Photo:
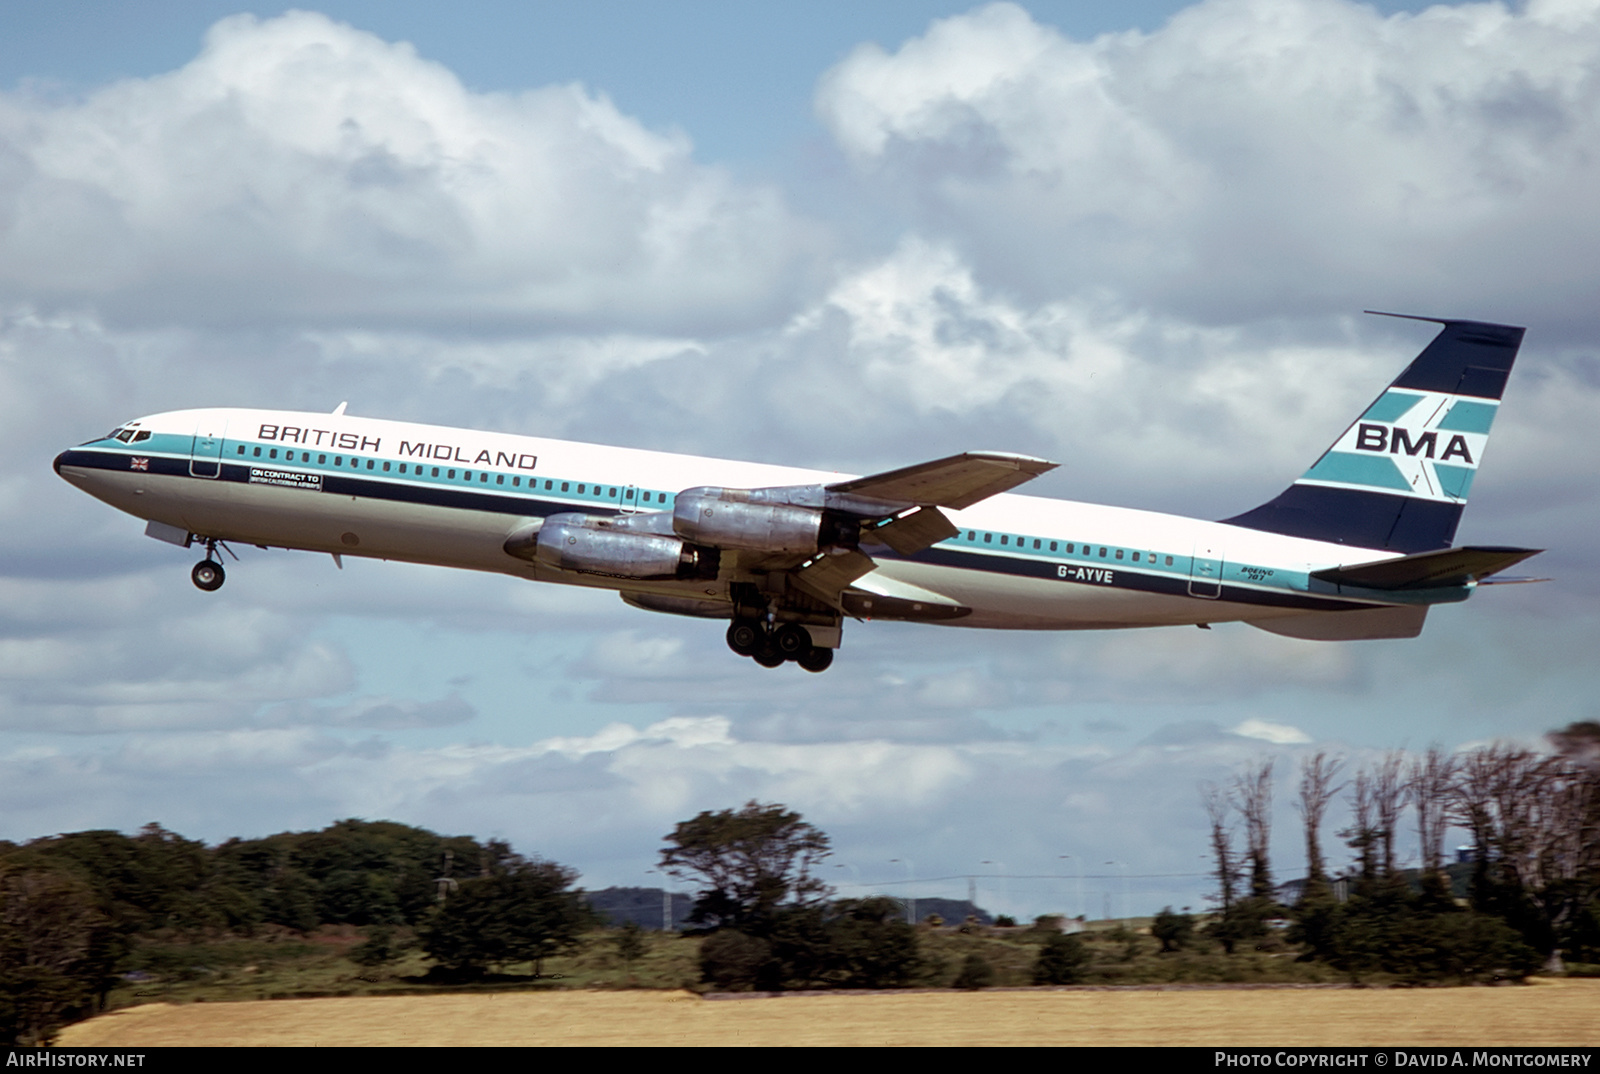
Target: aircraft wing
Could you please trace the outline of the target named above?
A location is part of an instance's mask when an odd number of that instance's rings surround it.
[[[1022,455],[994,452],[969,452],[879,474],[854,479],[827,486],[827,492],[848,494],[871,500],[908,503],[926,507],[947,507],[960,510],[1015,487],[1056,467],[1056,463]]]

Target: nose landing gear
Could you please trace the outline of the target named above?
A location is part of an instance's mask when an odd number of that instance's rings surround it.
[[[204,591],[210,592],[218,590],[225,583],[225,572],[221,563],[208,559],[195,565],[191,572],[191,577],[195,586]]]
[[[204,542],[206,550],[206,559],[194,566],[191,572],[191,578],[195,586],[203,591],[213,592],[221,588],[227,578],[216,549],[220,546],[237,560],[237,556],[221,542],[213,538],[207,538]]]
[[[726,637],[730,649],[739,655],[751,657],[763,667],[777,668],[790,659],[809,672],[822,672],[832,664],[834,653],[831,648],[813,645],[808,630],[796,623],[787,623],[773,629],[758,619],[736,618],[728,629]]]

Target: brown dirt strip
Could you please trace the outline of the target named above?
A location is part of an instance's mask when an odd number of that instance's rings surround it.
[[[1520,987],[1391,990],[1303,989],[1049,990],[804,995],[712,1003],[685,992],[563,992],[339,998],[180,1005],[153,1004],[117,1011],[68,1028],[60,1036],[62,1046],[258,1046],[867,1045],[1539,1046],[1600,1044],[1600,980],[1542,980]]]

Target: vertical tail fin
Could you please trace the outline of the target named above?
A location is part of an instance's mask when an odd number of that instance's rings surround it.
[[[1476,322],[1415,317],[1444,325],[1437,336],[1390,386],[1295,483],[1272,501],[1223,522],[1264,531],[1407,554],[1450,547],[1525,328]]]

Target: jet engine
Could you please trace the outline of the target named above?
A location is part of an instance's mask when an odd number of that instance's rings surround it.
[[[791,491],[786,489],[736,489],[717,487],[696,487],[681,492],[674,501],[672,525],[675,534],[694,543],[730,549],[808,555],[830,547],[856,547],[860,537],[860,520],[829,509],[782,502],[775,495]]]
[[[569,512],[546,517],[533,534],[521,530],[506,541],[506,551],[554,569],[626,579],[714,579],[717,573],[720,558],[717,549],[700,547],[678,538],[628,528],[624,521]]]

